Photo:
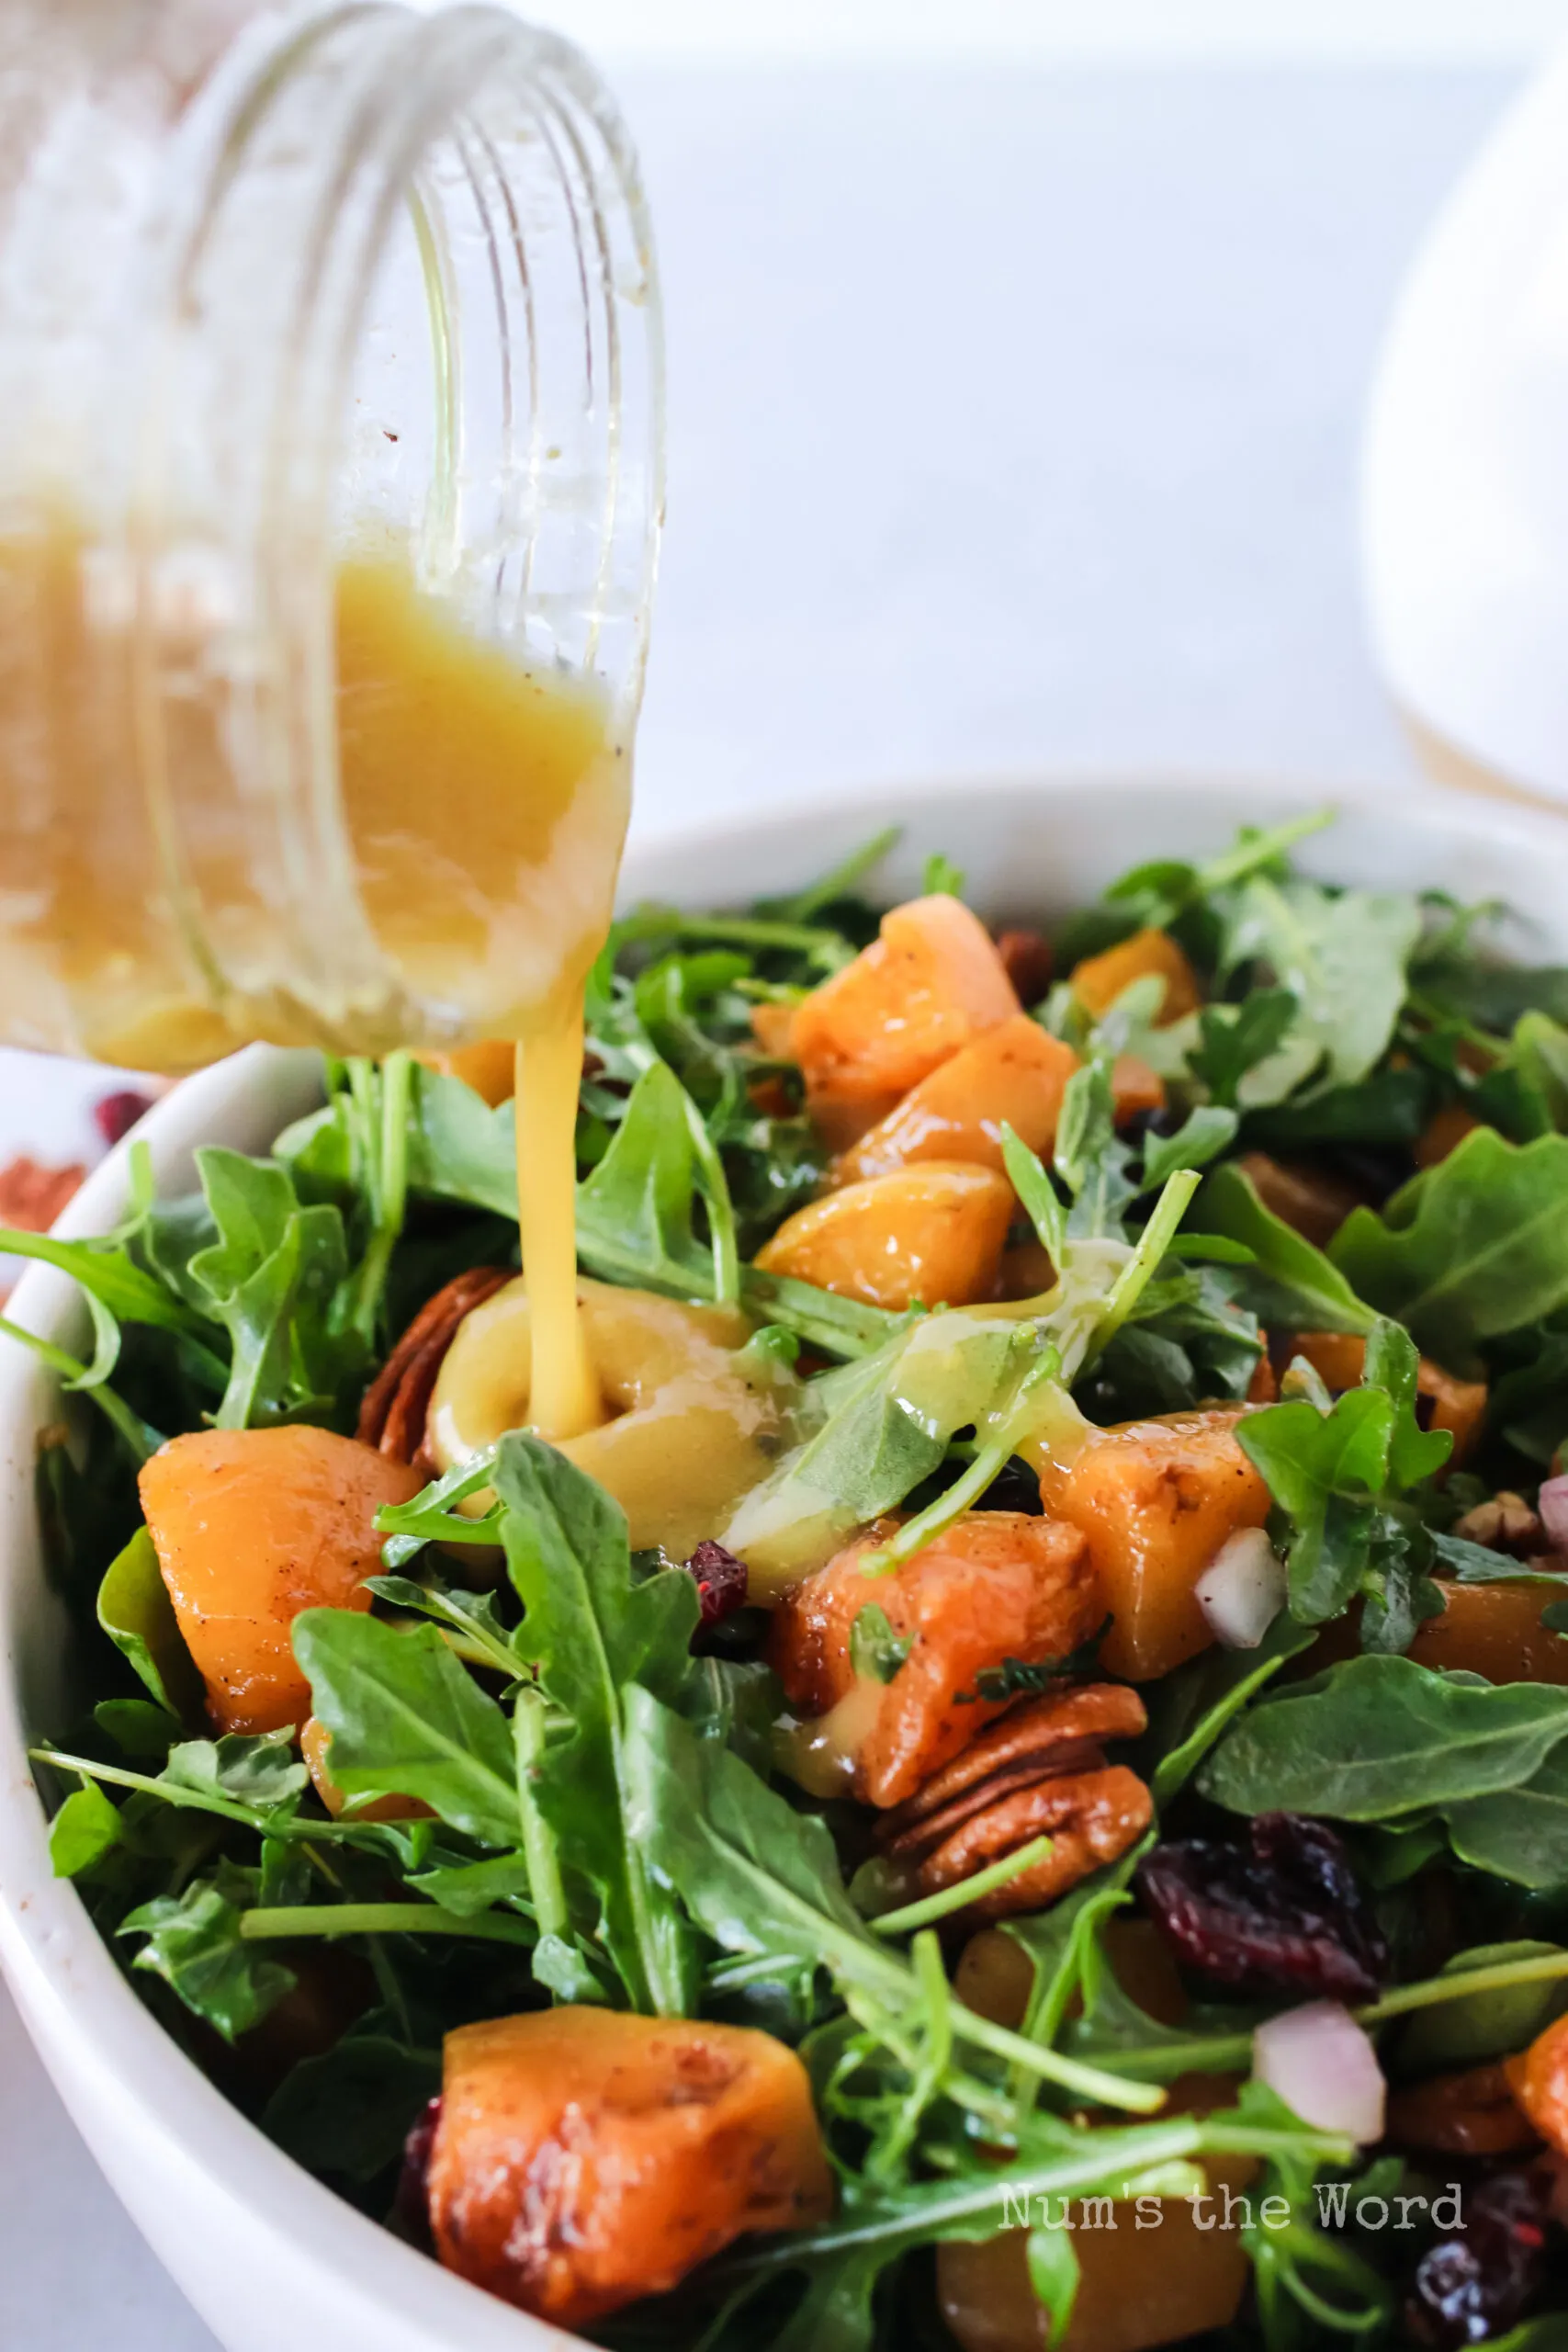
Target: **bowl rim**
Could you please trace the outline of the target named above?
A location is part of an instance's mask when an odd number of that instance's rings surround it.
[[[16,1578],[0,1560],[0,1955],[29,2030],[59,2082],[63,2052],[146,2144],[149,2168],[215,2187],[244,2210],[245,2222],[303,2268],[309,2295],[312,2279],[355,2296],[367,2322],[396,2314],[415,2331],[395,2340],[436,2349],[459,2339],[477,2352],[579,2345],[582,2340],[496,2301],[398,2240],[315,2180],[233,2108],[138,1998],[72,1886],[49,1872],[46,1817],[28,1767],[12,1660]],[[706,861],[741,854],[755,865],[774,843],[798,856],[803,820],[852,819],[864,834],[953,800],[1022,805],[1090,796],[1245,800],[1262,816],[1322,806],[1352,817],[1392,812],[1410,819],[1414,836],[1487,837],[1568,868],[1568,824],[1551,811],[1425,786],[1318,779],[1272,769],[1104,766],[1086,763],[1001,775],[952,775],[806,796],[787,810],[700,815],[635,832],[623,872],[623,902],[660,890],[677,896],[681,861],[699,849]],[[282,1073],[307,1091],[317,1057],[254,1046],[175,1088],[138,1128],[162,1171],[182,1160],[221,1114]],[[0,1476],[28,1478],[50,1385],[21,1349],[0,1355]],[[107,1230],[127,1205],[128,1146],[121,1144],[90,1175],[55,1230],[73,1238]],[[75,1286],[54,1268],[29,1263],[6,1311],[35,1331],[58,1329],[75,1298]]]

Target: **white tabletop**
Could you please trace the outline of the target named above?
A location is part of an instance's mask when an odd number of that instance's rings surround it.
[[[1501,104],[1512,77],[1479,68],[1074,71],[840,67],[831,71],[658,69],[621,77],[658,220],[670,322],[671,514],[639,771],[639,825],[911,775],[1086,763],[1285,767],[1328,779],[1404,772],[1407,763],[1361,643],[1353,523],[1357,420],[1382,319],[1422,223]],[[211,2352],[212,2340],[141,2245],[57,2107],[0,1991],[0,2345],[19,2352]],[[81,1079],[0,1061],[0,1158],[24,1143],[63,1157],[84,1144]]]

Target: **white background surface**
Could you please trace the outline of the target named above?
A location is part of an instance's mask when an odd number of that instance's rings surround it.
[[[714,64],[623,73],[618,77],[650,180],[667,284],[671,413],[670,526],[641,758],[639,824],[652,829],[685,810],[825,794],[906,775],[1084,762],[1288,766],[1330,777],[1399,773],[1406,763],[1361,647],[1353,531],[1357,417],[1382,315],[1424,220],[1506,96],[1512,74],[1478,65],[1089,71],[962,63],[822,69]],[[22,2352],[211,2352],[211,2340],[164,2281],[77,2145],[0,1997],[0,2346]],[[1544,0],[1429,1],[1419,15],[1428,44],[1519,49],[1568,16]],[[0,1068],[0,1154],[17,1137],[73,1150],[79,1096],[22,1088]],[[658,19],[685,40],[695,24],[891,22],[895,5],[708,9],[680,0]],[[992,0],[964,12],[979,31],[1086,14]],[[1394,35],[1416,10],[1314,6],[1316,21]],[[561,16],[626,35],[648,0],[581,0]],[[1156,0],[1100,0],[1103,27],[1155,24]],[[1236,24],[1244,8],[1213,0],[1183,21]],[[897,0],[908,41],[933,20],[930,10]]]

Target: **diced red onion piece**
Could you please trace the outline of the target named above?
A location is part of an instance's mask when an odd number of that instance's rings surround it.
[[[1372,2043],[1345,2007],[1337,2002],[1318,2001],[1285,2012],[1258,2026],[1254,2036],[1254,2074],[1305,2122],[1317,2130],[1343,2133],[1361,2146],[1378,2142],[1384,2129],[1386,2086]]]
[[[1234,1649],[1257,1648],[1285,1601],[1286,1572],[1262,1529],[1247,1529],[1233,1533],[1222,1545],[1195,1586],[1195,1596],[1207,1623],[1222,1645]]]
[[[1539,1492],[1538,1511],[1553,1550],[1568,1554],[1568,1474],[1551,1478],[1542,1483]]]

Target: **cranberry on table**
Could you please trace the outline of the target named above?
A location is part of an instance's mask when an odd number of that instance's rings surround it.
[[[1198,1838],[1165,1842],[1156,1848],[1138,1871],[1136,1885],[1143,1902],[1185,1967],[1227,1991],[1257,1996],[1283,1994],[1305,1998],[1365,1999],[1374,1992],[1389,1967],[1387,1946],[1337,1834],[1324,1824],[1286,1813],[1259,1815],[1248,1825],[1248,1843]]]

